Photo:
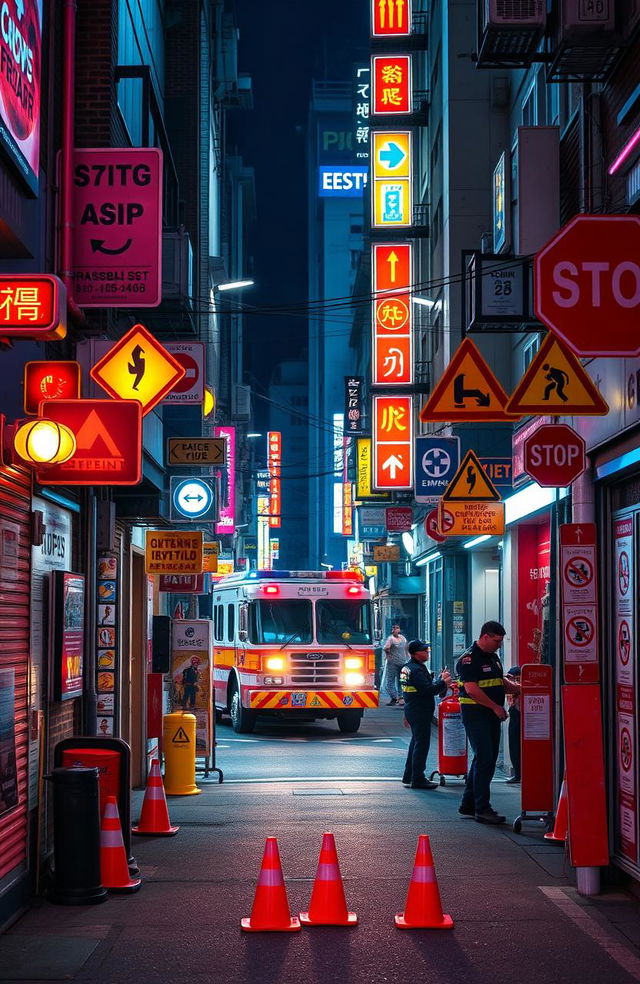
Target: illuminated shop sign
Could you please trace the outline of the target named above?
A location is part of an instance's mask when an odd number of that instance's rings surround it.
[[[0,142],[16,166],[21,176],[33,192],[37,194],[38,188],[40,139],[42,0],[2,0],[0,7]]]
[[[318,193],[320,197],[362,197],[368,181],[368,166],[351,166],[321,165],[318,170]]]
[[[412,246],[407,243],[376,244],[372,245],[373,297],[373,342],[372,381],[374,385],[410,385],[413,381],[412,310],[410,293],[412,261]]]
[[[233,531],[235,527],[235,427],[229,426],[220,426],[215,428],[215,437],[222,437],[225,441],[225,461],[226,489],[222,497],[219,510],[219,517],[215,527],[215,532],[219,534]]]

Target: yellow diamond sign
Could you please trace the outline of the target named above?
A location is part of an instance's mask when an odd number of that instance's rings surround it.
[[[169,393],[185,374],[186,369],[142,324],[135,324],[123,338],[119,340],[91,370],[89,375],[114,399],[136,400],[141,403],[143,416],[149,412]]]

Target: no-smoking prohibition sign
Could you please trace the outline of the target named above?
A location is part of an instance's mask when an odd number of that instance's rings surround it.
[[[575,615],[568,619],[565,629],[566,635],[570,644],[577,647],[585,647],[589,645],[593,639],[595,628],[593,623],[589,617],[584,615]]]
[[[569,559],[565,565],[565,577],[570,584],[576,587],[586,587],[593,579],[593,568],[590,559],[582,556],[574,556]]]

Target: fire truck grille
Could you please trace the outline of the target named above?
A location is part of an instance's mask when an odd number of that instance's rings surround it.
[[[340,653],[309,653],[307,654],[295,654],[291,656],[291,681],[293,685],[302,686],[334,686],[339,684],[340,664]]]

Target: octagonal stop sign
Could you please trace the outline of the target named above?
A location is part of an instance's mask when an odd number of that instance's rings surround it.
[[[584,440],[570,426],[563,424],[541,426],[525,440],[523,449],[524,453],[524,471],[539,485],[545,487],[567,487],[581,475],[586,466],[586,448]]]
[[[640,333],[637,328],[640,311],[640,217],[633,215],[579,215],[573,219],[536,255],[534,272],[535,310],[537,317],[569,345],[578,356],[640,356]]]

